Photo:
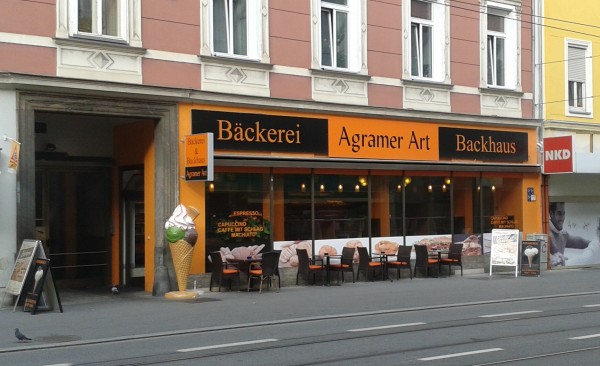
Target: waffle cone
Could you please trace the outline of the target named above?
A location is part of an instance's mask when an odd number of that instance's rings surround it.
[[[172,256],[178,284],[179,291],[185,291],[187,288],[187,279],[191,264],[193,251],[194,247],[190,244],[183,240],[180,240],[174,243],[170,243],[170,248]]]

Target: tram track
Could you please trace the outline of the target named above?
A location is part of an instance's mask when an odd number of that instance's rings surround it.
[[[126,357],[76,364],[89,366],[98,365],[114,366],[131,365],[150,365],[174,363],[186,364],[193,361],[194,364],[217,357],[242,356],[247,353],[283,350],[287,348],[319,345],[323,346],[329,343],[360,340],[369,340],[374,343],[378,337],[385,337],[414,336],[421,332],[436,331],[445,331],[460,332],[460,327],[483,326],[497,323],[570,316],[582,314],[596,314],[600,311],[599,307],[583,307],[569,310],[556,310],[525,314],[523,316],[501,319],[478,317],[437,321],[399,328],[388,328],[356,333],[345,330],[317,336],[289,337],[273,342],[198,352],[180,353],[176,350],[138,357]],[[235,326],[196,330],[191,330],[148,335],[141,335],[135,338],[127,337],[122,337],[78,344],[65,345],[62,347],[83,347],[103,343],[107,344],[126,341],[141,341],[153,338],[163,338],[206,333],[238,330],[247,327],[255,327],[256,333],[260,333],[260,327],[285,326],[301,321],[306,321],[299,318],[286,321],[247,325],[243,327]],[[506,339],[512,337],[489,337],[464,341],[459,341],[451,339],[445,344],[435,346],[434,348],[470,346]],[[345,360],[359,362],[363,356],[346,357],[337,354],[335,358],[328,359],[312,360],[308,363],[294,363],[294,365],[318,365]],[[314,322],[338,319],[348,317],[387,315],[390,311],[347,314],[340,314],[336,317],[322,317],[310,320]],[[378,353],[378,356],[394,356],[402,353],[430,351],[434,349],[427,346],[397,349]],[[540,332],[532,330],[528,333],[519,334],[519,337],[538,337],[542,335],[555,333],[557,331]],[[567,352],[589,352],[599,348],[600,346],[571,350]],[[598,328],[591,324],[590,327],[576,328],[583,332],[587,329]],[[552,353],[534,356],[538,358],[552,357]],[[506,360],[494,362],[488,365],[510,363]],[[438,309],[430,307],[419,309],[423,311]],[[528,358],[515,358],[514,361],[524,361]],[[468,306],[488,305],[484,304],[472,304]]]

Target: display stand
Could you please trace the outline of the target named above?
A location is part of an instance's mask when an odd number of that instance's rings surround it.
[[[499,266],[507,266],[515,268],[515,278],[518,274],[519,264],[519,231],[511,229],[492,229],[492,238],[490,260],[490,276],[492,276],[492,270],[494,265]]]
[[[25,239],[22,244],[16,259],[12,274],[6,287],[4,297],[7,294],[17,296],[13,309],[13,313],[18,305],[23,304],[25,311],[30,311],[34,315],[39,308],[50,310],[57,306],[62,314],[63,310],[59,295],[51,271],[50,261],[46,256],[41,241],[37,240]],[[27,294],[24,301],[23,298],[23,293]]]

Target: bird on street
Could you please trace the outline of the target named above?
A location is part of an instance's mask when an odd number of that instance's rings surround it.
[[[114,285],[111,290],[113,295],[118,295],[119,293],[119,291],[116,285]]]
[[[22,341],[31,341],[31,339],[27,337],[22,333],[20,331],[18,328],[15,328],[15,335],[17,339],[21,342]]]

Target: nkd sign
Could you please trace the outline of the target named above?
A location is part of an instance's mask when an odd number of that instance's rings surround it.
[[[556,137],[544,138],[544,174],[561,173],[571,173],[574,171],[573,154],[573,136],[562,136],[560,137]]]

